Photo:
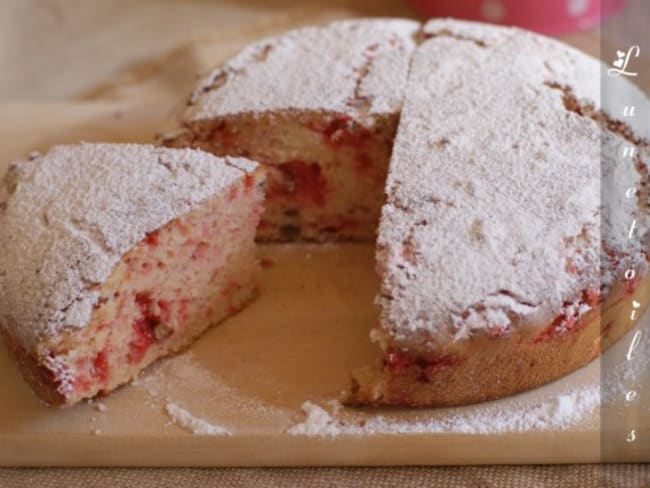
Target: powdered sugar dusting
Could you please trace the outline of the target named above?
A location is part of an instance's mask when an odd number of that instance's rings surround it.
[[[136,386],[145,390],[150,396],[152,409],[167,408],[167,404],[183,405],[183,409],[211,425],[238,425],[233,433],[240,434],[247,430],[253,433],[282,431],[290,435],[311,437],[368,436],[387,434],[435,434],[444,433],[488,435],[523,432],[558,432],[578,429],[595,430],[599,428],[601,419],[601,407],[621,407],[626,392],[631,389],[641,390],[649,382],[647,366],[650,362],[650,335],[646,334],[650,320],[632,331],[599,360],[563,379],[539,389],[509,398],[462,407],[426,409],[345,409],[336,400],[326,401],[311,399],[301,404],[302,419],[296,421],[295,412],[270,406],[260,399],[248,398],[219,379],[218,374],[201,365],[192,353],[186,353],[157,365],[138,379]],[[628,361],[625,356],[632,337],[638,331],[645,333],[635,352],[634,361]]]
[[[308,27],[289,32],[283,35],[253,44],[221,68],[212,73],[197,89],[184,116],[185,123],[233,114],[277,110],[324,110],[355,115],[358,103],[369,107],[369,113],[395,113],[401,105],[411,52],[415,46],[414,36],[420,26],[417,22],[400,19],[380,20],[338,21],[325,27]]]
[[[624,135],[608,131],[603,145],[603,129],[591,118],[565,106],[564,93],[555,86],[568,86],[589,105],[598,108],[601,62],[558,43],[530,33],[454,21],[434,21],[424,29],[431,37],[416,49],[386,186],[388,202],[383,208],[378,240],[378,258],[384,271],[379,302],[382,308],[382,324],[402,348],[427,350],[496,326],[500,329],[547,324],[561,314],[566,303],[578,303],[584,290],[607,288],[630,266],[643,267],[646,259],[637,243],[627,238],[624,227],[636,216],[636,202],[623,202],[624,215],[616,215],[616,223],[607,218],[607,205],[619,211],[619,201],[601,201],[601,160],[611,178],[607,183],[608,193],[624,196],[629,185],[641,189],[641,178],[630,159],[620,165],[615,149],[625,142]],[[616,255],[616,261],[606,263],[610,274],[601,275],[601,243]],[[647,218],[639,221],[638,236],[648,230]]]
[[[305,401],[301,407],[301,409],[307,417],[303,422],[293,425],[286,431],[292,435],[321,436],[334,436],[340,434],[341,430],[328,412],[321,407],[310,401]]]
[[[222,427],[211,424],[204,420],[196,417],[186,410],[173,403],[168,403],[166,406],[166,411],[173,421],[181,427],[190,431],[196,435],[231,435],[230,432]]]
[[[396,421],[383,415],[378,415],[368,419],[363,429],[352,428],[352,432],[361,430],[366,433],[449,433],[472,434],[497,434],[509,432],[522,432],[547,430],[558,431],[565,430],[594,413],[599,403],[600,394],[598,386],[577,389],[546,400],[538,404],[523,406],[509,406],[505,408],[494,406],[471,407],[465,409],[467,413],[452,413],[438,417],[423,417],[407,421]]]
[[[99,296],[99,287],[107,278],[121,257],[149,232],[188,212],[255,167],[256,163],[242,159],[220,158],[199,151],[158,148],[146,145],[124,144],[83,144],[75,146],[55,146],[45,155],[33,155],[27,160],[13,163],[0,187],[0,323],[28,349],[41,338],[60,332],[64,328],[81,328],[87,324]]]
[[[236,424],[243,416],[246,420],[246,429],[239,428],[238,433],[248,430],[255,432],[265,431],[271,425],[287,423],[292,415],[290,411],[266,404],[255,398],[251,398],[223,380],[208,367],[202,365],[194,354],[190,351],[156,364],[143,373],[133,382],[133,386],[147,393],[149,407],[154,410],[165,409],[168,403],[182,403],[185,409],[191,412],[198,412],[208,423],[231,425]]]
[[[421,410],[379,410],[366,413],[348,410],[329,413],[323,408],[311,402],[305,402],[301,408],[307,416],[306,420],[291,427],[287,432],[293,435],[326,436],[351,435],[358,436],[388,434],[439,434],[444,433],[467,434],[495,434],[538,431],[561,431],[570,429],[585,422],[596,425],[599,419],[600,387],[596,382],[531,402],[525,402],[509,399],[477,405],[447,409]]]

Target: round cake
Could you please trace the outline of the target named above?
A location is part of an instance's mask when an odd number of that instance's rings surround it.
[[[633,300],[648,291],[647,270],[648,129],[642,122],[650,113],[645,95],[626,80],[620,80],[615,111],[601,102],[600,77],[605,68],[600,62],[555,40],[517,29],[444,19],[433,20],[422,26],[404,20],[358,20],[299,30],[255,44],[204,80],[192,95],[177,130],[160,137],[164,144],[253,158],[270,170],[268,209],[258,233],[258,240],[377,240],[377,267],[382,283],[376,302],[381,309],[381,325],[370,335],[384,349],[383,363],[354,373],[347,404],[423,406],[463,404],[501,397],[548,383],[588,363],[635,324],[629,317]],[[635,149],[635,159],[620,158],[620,148],[627,144]],[[622,107],[635,105],[640,116],[623,119]],[[635,221],[635,239],[628,238],[629,226]]]
[[[346,405],[433,406],[467,404],[506,396],[548,383],[587,364],[631,328],[647,304],[640,297],[648,295],[648,220],[650,133],[643,123],[650,113],[647,97],[621,78],[615,104],[600,93],[602,63],[556,41],[521,30],[453,20],[433,20],[424,25],[403,19],[366,19],[301,29],[254,44],[203,80],[191,96],[176,130],[159,136],[162,147],[126,145],[64,146],[13,165],[0,188],[0,327],[30,384],[49,402],[69,404],[115,388],[152,361],[188,343],[205,328],[240,309],[255,295],[255,241],[376,241],[376,267],[382,283],[376,299],[382,319],[370,336],[383,350],[381,363],[353,372]],[[634,105],[638,116],[624,119],[622,107]]]

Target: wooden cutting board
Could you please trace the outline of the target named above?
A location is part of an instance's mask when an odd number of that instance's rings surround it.
[[[508,419],[532,423],[550,405],[566,417],[566,404],[556,402],[573,389],[596,386],[603,371],[624,364],[634,330],[601,360],[552,385],[498,402],[457,409],[417,410],[344,410],[335,415],[331,402],[346,387],[349,370],[372,361],[377,353],[367,336],[378,320],[372,301],[379,286],[373,270],[373,247],[365,245],[262,245],[259,252],[273,263],[262,272],[262,297],[245,311],[206,334],[184,354],[154,365],[132,384],[101,400],[62,410],[44,406],[33,395],[0,345],[0,465],[86,466],[90,465],[153,466],[205,466],[429,464],[564,463],[650,460],[649,402],[626,405],[621,394],[631,388],[647,393],[650,382],[648,374],[622,375],[613,407],[592,408],[575,415],[574,422],[562,429],[550,421],[525,431],[508,432]],[[178,76],[179,70],[186,70],[190,51],[193,69],[218,62],[224,54],[223,43],[214,41],[185,48],[116,84],[108,84],[83,101],[0,105],[0,176],[10,160],[36,149],[44,150],[56,143],[87,141],[149,141],[191,83],[192,76]],[[333,415],[338,435],[320,436],[293,435],[287,431],[306,419],[300,407],[306,400],[322,406]],[[173,403],[197,418],[228,430],[231,435],[197,436],[175,422],[166,410]],[[644,331],[642,349],[648,351],[648,316],[637,329]],[[232,39],[224,51],[233,51],[250,39]],[[635,429],[636,442],[624,442],[630,429]],[[608,435],[602,436],[601,421]]]

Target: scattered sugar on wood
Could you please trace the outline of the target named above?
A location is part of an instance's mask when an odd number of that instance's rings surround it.
[[[650,335],[645,333],[636,351],[637,357],[634,361],[626,361],[624,355],[628,340],[624,337],[616,353],[609,351],[600,361],[604,369],[602,377],[598,373],[595,365],[545,389],[491,402],[457,408],[416,410],[372,409],[358,410],[344,409],[336,399],[326,402],[305,401],[301,408],[305,417],[303,421],[288,428],[285,432],[292,435],[319,436],[425,433],[494,434],[513,432],[562,431],[577,427],[598,428],[600,421],[600,405],[622,405],[626,391],[647,382],[647,366],[650,362]],[[139,378],[137,384],[149,393],[152,405],[159,409],[162,401],[172,404],[181,399],[187,408],[210,416],[210,420],[219,423],[245,422],[245,429],[252,431],[276,431],[277,426],[290,424],[293,411],[264,404],[256,399],[243,396],[193,359],[190,352],[170,360]],[[237,412],[238,417],[228,417],[228,412]]]
[[[200,435],[204,436],[209,435],[232,435],[227,429],[210,423],[200,418],[193,416],[191,413],[174,403],[168,403],[165,408],[165,410],[174,423],[196,435]]]
[[[307,417],[303,422],[293,425],[286,432],[292,435],[321,436],[334,436],[340,433],[340,428],[328,412],[316,404],[309,401],[302,403],[301,409]]]
[[[262,415],[273,413],[273,407],[267,406],[254,399],[245,397],[233,387],[227,384],[220,378],[202,365],[196,360],[190,351],[161,363],[140,379],[139,383],[153,398],[186,398],[200,401],[202,407],[210,408],[218,405],[220,410],[236,410],[249,416]]]
[[[650,361],[650,336],[646,335],[637,349],[638,358],[634,361],[619,360],[620,350],[601,359],[601,365],[616,361],[616,366],[607,369],[602,376],[596,374],[576,388],[565,382],[536,398],[524,400],[514,397],[469,406],[443,409],[429,409],[408,411],[391,409],[358,411],[341,409],[336,400],[325,403],[333,409],[331,414],[312,402],[304,402],[302,409],[307,416],[305,422],[293,426],[288,432],[294,434],[319,435],[360,435],[393,434],[446,433],[471,434],[494,434],[539,431],[564,431],[586,421],[595,422],[596,428],[600,423],[600,406],[618,404],[624,401],[624,394],[631,388],[647,383],[646,368]],[[620,349],[627,344],[624,338]]]
[[[190,350],[183,354],[168,359],[155,365],[140,375],[134,386],[147,393],[146,404],[154,410],[167,410],[167,404],[182,404],[188,411],[197,413],[209,423],[232,425],[243,419],[246,425],[239,430],[257,431],[261,429],[268,429],[268,425],[286,425],[292,414],[290,410],[267,405],[256,399],[245,395],[219,377],[217,372],[212,372],[198,361]]]
[[[533,402],[519,403],[511,399],[506,399],[495,402],[456,408],[405,411],[388,409],[362,412],[343,409],[336,399],[325,403],[333,409],[331,414],[318,405],[310,401],[304,402],[301,408],[306,416],[305,420],[288,428],[287,433],[294,435],[321,436],[390,434],[443,433],[478,434],[497,434],[501,433],[549,430],[557,431],[567,429],[594,413],[600,402],[600,388],[598,384],[570,390],[554,397],[543,398],[537,403]]]
[[[513,400],[500,401],[495,404],[483,404],[479,406],[461,407],[438,414],[416,414],[408,419],[399,419],[385,415],[369,416],[362,428],[351,426],[345,433],[450,433],[475,434],[496,434],[508,432],[520,432],[546,430],[565,430],[582,420],[596,409],[599,404],[600,394],[598,384],[574,390],[553,398],[547,398],[536,404],[513,405]]]

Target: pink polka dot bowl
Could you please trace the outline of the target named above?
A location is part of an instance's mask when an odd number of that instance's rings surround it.
[[[623,7],[625,0],[443,0],[407,0],[422,15],[429,17],[450,17],[509,25],[514,25],[527,29],[547,34],[559,34],[588,29],[596,26],[604,19]]]

